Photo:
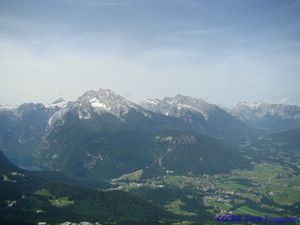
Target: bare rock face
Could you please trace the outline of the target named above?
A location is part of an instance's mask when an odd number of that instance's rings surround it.
[[[141,103],[141,106],[150,111],[156,112],[171,117],[175,117],[183,120],[188,123],[192,126],[197,129],[202,133],[222,140],[228,142],[238,143],[240,141],[242,142],[248,139],[256,138],[254,132],[246,124],[235,117],[217,105],[211,104],[203,100],[181,95],[177,95],[174,97],[168,97],[161,100],[157,99],[149,99]]]

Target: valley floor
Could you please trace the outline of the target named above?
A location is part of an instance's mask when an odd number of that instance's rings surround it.
[[[259,163],[254,165],[252,169],[244,170],[235,170],[228,174],[217,175],[211,176],[207,175],[199,176],[180,176],[172,175],[172,171],[168,171],[167,175],[151,179],[142,179],[142,175],[143,171],[137,171],[131,174],[124,175],[118,179],[111,180],[115,189],[124,190],[137,194],[146,199],[162,206],[169,211],[178,215],[185,217],[187,221],[182,224],[190,224],[199,221],[213,222],[216,215],[225,215],[229,214],[236,215],[249,215],[263,217],[267,216],[271,218],[288,217],[300,217],[300,175],[291,168],[282,166],[274,163]]]

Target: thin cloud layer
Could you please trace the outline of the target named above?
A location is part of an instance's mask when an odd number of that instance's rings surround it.
[[[253,100],[273,101],[281,93],[292,93],[297,91],[300,81],[299,71],[300,67],[299,16],[300,7],[297,1],[238,1],[231,0],[221,1],[136,1],[132,0],[120,1],[91,0],[87,1],[76,0],[54,1],[28,1],[26,5],[22,1],[0,1],[0,104],[19,104],[24,101],[49,102],[58,97],[63,97],[72,100],[88,89],[103,87],[112,89],[137,102],[147,98],[158,98],[179,93],[203,98],[212,102],[229,106],[244,100]]]

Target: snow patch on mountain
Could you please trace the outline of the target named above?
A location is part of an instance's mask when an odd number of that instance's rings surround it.
[[[45,107],[50,108],[63,109],[68,107],[69,103],[70,102],[68,102],[64,99],[62,98],[60,98],[54,101],[50,104],[46,104]]]
[[[289,119],[296,119],[300,118],[300,107],[293,105],[274,104],[260,103],[262,102],[256,103],[251,103],[244,102],[237,104],[237,106],[233,108],[232,113],[234,115],[238,117],[242,120],[249,120],[266,117],[269,116],[276,118]]]
[[[70,112],[78,116],[79,119],[84,120],[88,120],[92,119],[96,116],[100,116],[106,113],[111,114],[122,120],[127,113],[132,110],[143,114],[145,117],[152,118],[151,112],[145,110],[141,107],[127,100],[121,96],[108,89],[100,89],[96,91],[94,90],[87,91],[74,102],[67,102],[67,107],[56,108],[54,109],[58,109],[48,121],[49,127],[51,127],[59,121],[63,121],[63,117],[69,112]],[[55,102],[51,106],[59,104],[62,106],[62,98],[61,101]]]
[[[260,102],[255,102],[251,103],[247,102],[242,102],[237,105],[240,107],[248,107],[254,109],[252,108],[257,108],[265,104],[266,103]]]
[[[61,120],[63,116],[67,113],[69,109],[67,108],[65,108],[57,111],[49,118],[48,123],[49,127],[51,127],[58,121],[63,121]]]
[[[158,105],[160,102],[160,100],[156,99],[147,99],[145,102],[145,103],[154,105]]]
[[[99,99],[95,98],[91,99],[89,102],[91,103],[92,107],[97,108],[101,108],[107,111],[109,111],[112,109],[105,104],[99,101]]]
[[[151,111],[161,113],[167,116],[171,116],[180,118],[184,116],[188,110],[189,113],[190,112],[196,112],[201,114],[205,120],[209,120],[210,114],[216,110],[217,106],[208,103],[201,99],[198,99],[186,96],[178,95],[174,96],[176,97],[169,97],[162,99],[164,100],[153,99],[149,99],[141,103],[141,106]]]
[[[78,99],[75,103],[75,106],[81,119],[90,119],[94,113],[100,115],[103,113],[109,113],[114,115],[117,117],[121,117],[128,113],[130,110],[143,111],[140,107],[108,89],[100,89],[97,91],[92,90],[87,92],[80,97]]]
[[[0,110],[3,111],[7,111],[14,110],[18,107],[17,106],[9,105],[0,105]]]

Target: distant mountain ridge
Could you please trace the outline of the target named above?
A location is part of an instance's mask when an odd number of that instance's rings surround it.
[[[265,134],[269,134],[286,130],[300,128],[300,107],[295,105],[274,104],[270,104],[261,102],[252,103],[242,102],[232,109],[231,113],[235,116],[249,125],[259,130]]]
[[[215,137],[227,142],[231,142],[236,143],[240,141],[244,141],[249,139],[253,139],[255,136],[254,132],[245,124],[241,121],[220,107],[216,105],[208,103],[202,99],[198,99],[187,96],[179,95],[174,96],[176,97],[168,97],[161,100],[155,99],[149,99],[141,103],[141,106],[151,111],[155,112],[160,113],[167,116],[179,118],[183,120],[188,123],[200,132],[209,136]]]

